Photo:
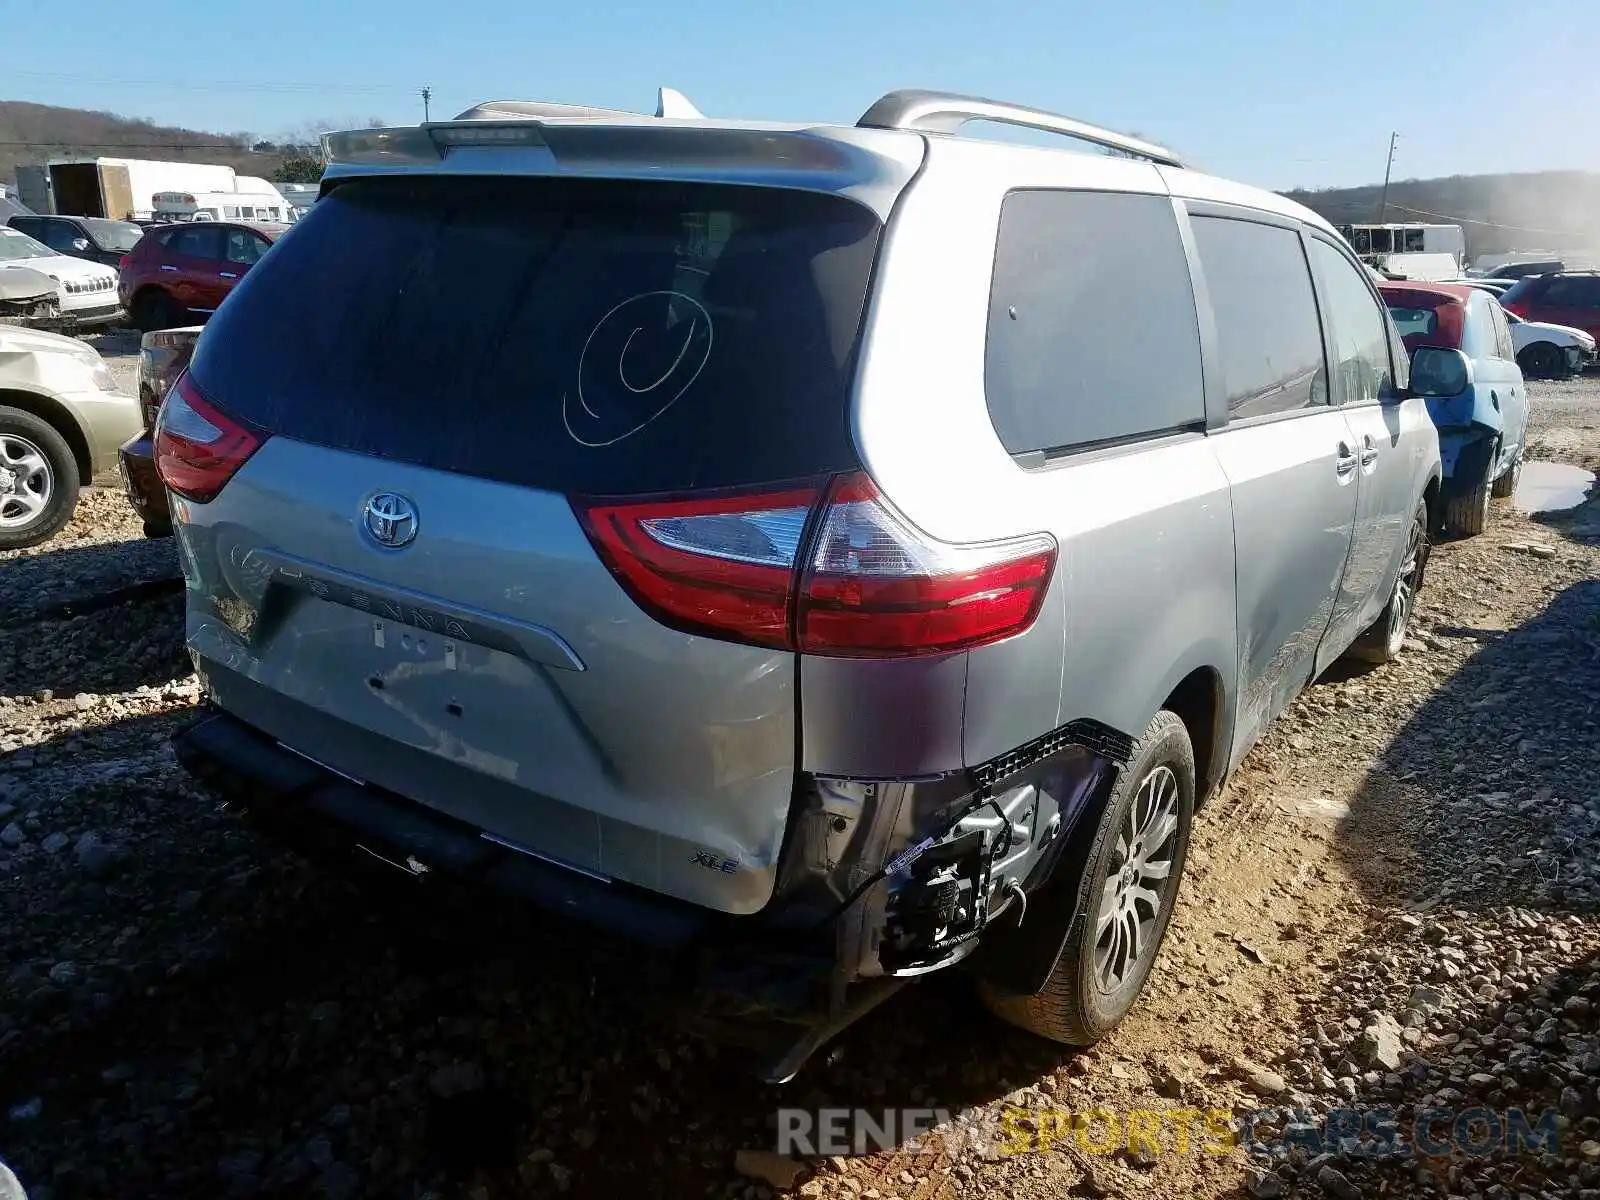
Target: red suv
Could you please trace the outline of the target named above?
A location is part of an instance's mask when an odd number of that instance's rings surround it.
[[[1600,340],[1600,271],[1574,271],[1524,277],[1500,298],[1504,307],[1525,320],[1561,325],[1582,329]]]
[[[149,331],[190,324],[206,318],[288,227],[279,225],[208,221],[156,226],[147,232],[134,250],[120,261],[119,298],[140,330]]]

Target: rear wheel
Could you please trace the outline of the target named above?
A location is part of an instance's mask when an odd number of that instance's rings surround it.
[[[1487,528],[1492,484],[1486,476],[1469,491],[1454,498],[1446,506],[1444,517],[1444,526],[1447,533],[1459,537],[1476,536]]]
[[[1520,451],[1511,465],[1493,484],[1491,488],[1491,494],[1494,498],[1503,499],[1512,497],[1518,485],[1522,471],[1522,459]]]
[[[135,325],[144,333],[175,327],[181,323],[181,313],[175,301],[165,292],[158,288],[148,288],[136,297],[133,306],[133,317]]]
[[[987,983],[979,983],[985,1003],[1000,1018],[1046,1038],[1069,1045],[1091,1045],[1115,1028],[1132,1008],[1147,979],[1170,920],[1186,856],[1195,798],[1194,754],[1187,730],[1176,713],[1159,711],[1140,741],[1132,761],[1124,768],[1105,806],[1079,888],[1076,914],[1056,966],[1040,993],[1021,996],[1003,994]],[[1060,938],[1058,930],[1038,929],[1035,936]]]
[[[1525,376],[1537,378],[1555,378],[1565,374],[1565,357],[1557,346],[1547,342],[1541,342],[1526,347],[1517,357],[1517,361]]]
[[[1409,531],[1403,559],[1388,603],[1376,621],[1356,639],[1348,652],[1352,658],[1378,664],[1389,662],[1398,655],[1405,639],[1417,594],[1421,586],[1428,550],[1426,504],[1419,503]]]
[[[79,489],[76,460],[66,442],[52,426],[27,411],[0,406],[0,550],[16,549],[40,544],[55,534],[72,517]]]

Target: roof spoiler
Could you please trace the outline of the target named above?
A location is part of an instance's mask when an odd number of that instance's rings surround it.
[[[617,109],[543,101],[496,100],[477,104],[456,116],[454,121],[506,120],[614,121],[619,119],[635,120],[647,114]],[[661,86],[658,93],[655,117],[669,119],[704,119],[704,115],[681,91]]]

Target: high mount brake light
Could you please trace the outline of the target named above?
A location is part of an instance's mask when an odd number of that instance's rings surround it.
[[[267,437],[246,426],[207,400],[185,372],[173,385],[159,409],[155,427],[154,450],[157,470],[164,484],[175,493],[193,501],[204,502],[212,500],[264,442]]]
[[[719,497],[574,505],[591,540],[619,581],[641,606],[668,625],[709,636],[824,656],[909,657],[970,649],[1023,632],[1037,619],[1058,553],[1054,538],[1044,533],[982,544],[950,544],[925,535],[894,509],[865,475],[856,473],[835,478],[826,489],[803,487]]]

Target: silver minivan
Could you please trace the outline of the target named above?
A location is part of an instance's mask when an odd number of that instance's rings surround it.
[[[787,1079],[817,1045],[911,978],[966,962],[1003,1018],[1064,1043],[1092,1043],[1125,1016],[1145,981],[1177,896],[1192,816],[1300,688],[1346,651],[1380,662],[1398,652],[1423,571],[1440,479],[1439,444],[1387,311],[1357,259],[1326,222],[1279,196],[1193,172],[1163,148],[1034,109],[925,92],[894,92],[849,127],[664,118],[536,103],[483,105],[448,123],[331,135],[321,200],[222,306],[160,415],[156,441],[188,584],[188,640],[210,711],[177,741],[182,762],[299,847],[394,867],[425,887],[460,878],[697,954],[704,1011],[784,1030],[763,1073]],[[1062,135],[1060,149],[962,136],[969,120]]]

